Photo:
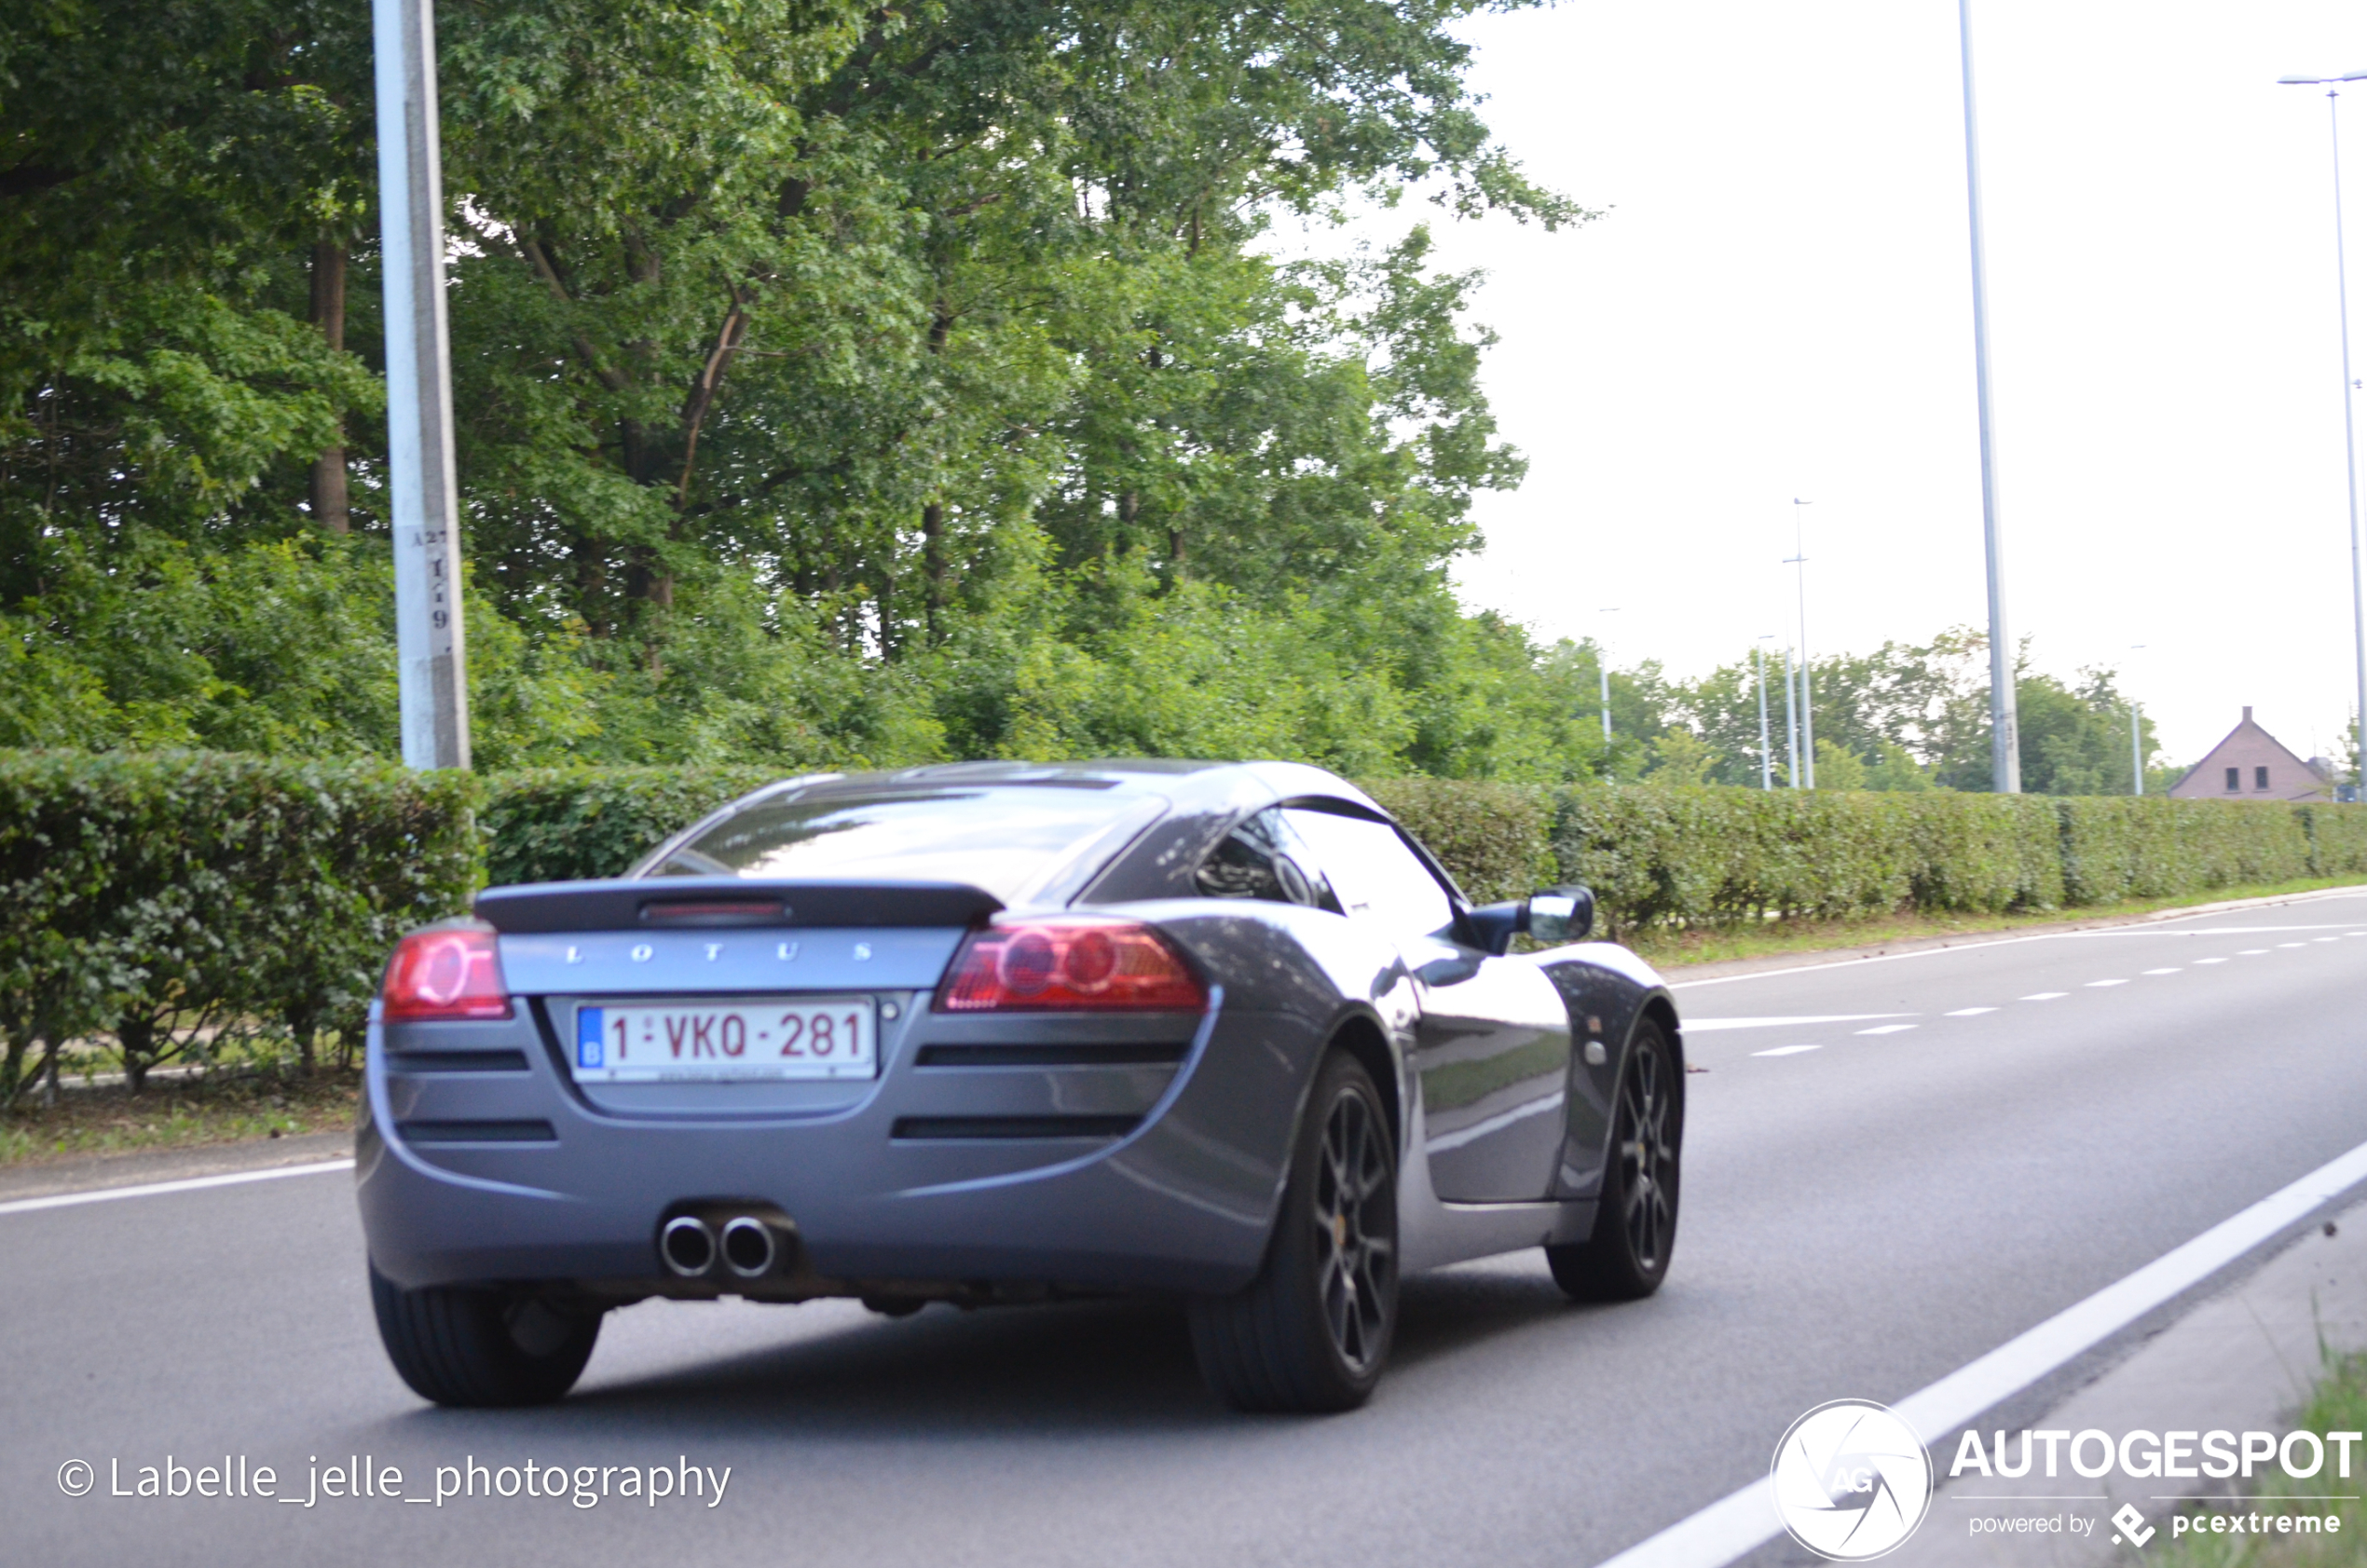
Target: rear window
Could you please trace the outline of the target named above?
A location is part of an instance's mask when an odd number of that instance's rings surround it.
[[[1131,791],[1115,791],[1099,781],[994,787],[937,787],[820,792],[751,805],[677,847],[643,873],[656,877],[734,875],[758,879],[854,878],[964,883],[978,887],[1008,905],[1023,902],[1081,859],[1105,860],[1165,809],[1164,800]]]

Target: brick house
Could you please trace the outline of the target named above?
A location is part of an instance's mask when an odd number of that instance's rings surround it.
[[[2169,789],[2170,797],[2182,798],[2234,798],[2322,801],[2333,798],[2327,777],[2281,744],[2253,720],[2253,708],[2245,706],[2240,722],[2210,753]]]

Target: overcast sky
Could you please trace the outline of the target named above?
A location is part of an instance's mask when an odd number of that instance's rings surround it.
[[[1805,498],[1810,648],[1857,650],[1986,620],[1954,0],[1567,0],[1554,9],[1480,18],[1467,27],[1490,121],[1535,176],[1605,215],[1556,237],[1505,222],[1436,225],[1446,265],[1489,269],[1475,315],[1501,334],[1485,375],[1504,431],[1532,460],[1524,488],[1480,503],[1488,548],[1460,572],[1466,595],[1553,636],[1607,634],[1617,663],[1655,657],[1683,675],[1744,656],[1758,633],[1794,634],[1792,499]],[[2049,672],[2115,665],[2160,724],[2169,761],[2193,761],[2253,703],[2263,723],[2304,755],[2335,749],[2355,692],[2326,99],[2275,78],[2367,67],[2367,11],[2324,0],[1974,0],[2002,492],[2012,627]],[[2355,273],[2367,241],[2367,82],[2345,101]],[[1373,220],[1380,237],[1427,208]]]

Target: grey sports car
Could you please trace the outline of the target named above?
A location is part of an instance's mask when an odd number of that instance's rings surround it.
[[[473,916],[416,931],[398,946],[372,1019],[357,1174],[377,1321],[396,1370],[425,1398],[466,1406],[550,1401],[576,1382],[607,1309],[651,1297],[782,1302],[853,1295],[883,1314],[1131,1291],[1183,1298],[1203,1373],[1221,1398],[1248,1411],[1334,1411],[1361,1403],[1388,1358],[1402,1274],[1537,1246],[1570,1295],[1595,1300],[1645,1297],[1665,1277],[1676,1226],[1685,1080],[1676,1011],[1658,975],[1621,946],[1590,942],[1592,894],[1572,886],[1475,908],[1431,855],[1352,784],[1309,766],[1136,761],[1068,765],[971,764],[790,779],[738,800],[664,842],[620,879],[487,889]]]

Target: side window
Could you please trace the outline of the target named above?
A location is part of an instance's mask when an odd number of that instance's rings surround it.
[[[1295,839],[1279,809],[1269,809],[1243,822],[1212,850],[1195,873],[1196,885],[1202,896],[1274,901],[1337,909],[1307,849]]]
[[[1354,919],[1368,920],[1395,936],[1438,934],[1452,926],[1455,909],[1444,888],[1389,824],[1302,808],[1287,808],[1279,814],[1310,851],[1345,914]]]

